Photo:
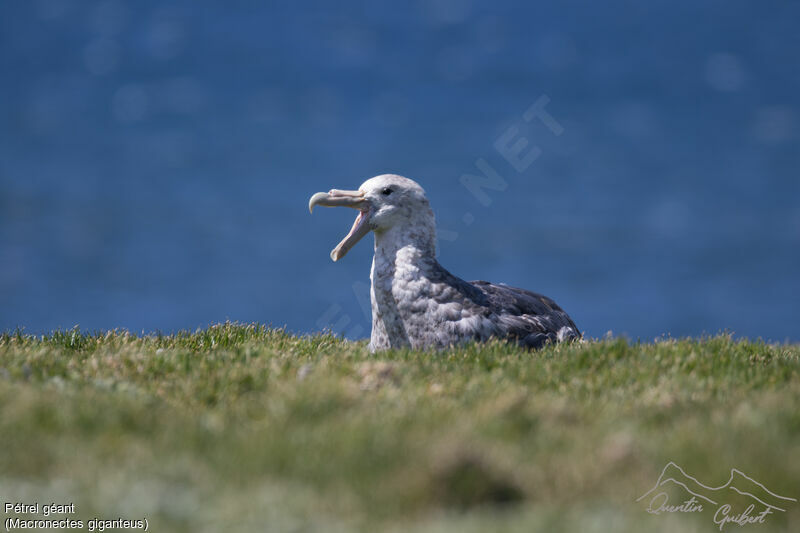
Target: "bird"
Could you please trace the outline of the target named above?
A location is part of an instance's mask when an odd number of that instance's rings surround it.
[[[368,348],[372,353],[391,349],[443,350],[473,341],[482,342],[498,339],[536,350],[548,344],[581,339],[581,333],[569,315],[550,298],[527,290],[485,281],[465,281],[452,274],[437,262],[435,217],[423,188],[413,180],[396,174],[383,174],[368,179],[356,191],[334,189],[313,194],[308,202],[311,213],[315,206],[355,208],[359,212],[349,232],[329,254],[334,263],[343,258],[353,246],[370,232],[374,233],[374,253],[370,276],[371,290],[372,329]]]

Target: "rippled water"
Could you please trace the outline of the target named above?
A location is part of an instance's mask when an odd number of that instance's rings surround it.
[[[350,227],[354,213],[348,210],[306,211],[308,196],[330,188],[354,188],[371,175],[392,171],[414,178],[426,188],[439,221],[441,262],[457,275],[526,287],[554,297],[591,337],[612,332],[646,340],[661,334],[694,335],[728,329],[745,336],[797,340],[800,251],[800,41],[798,4],[729,2],[573,2],[538,7],[525,2],[494,2],[491,8],[460,0],[418,2],[401,11],[367,2],[297,2],[277,9],[258,2],[90,2],[43,0],[1,4],[0,18],[0,330],[20,326],[37,333],[60,327],[173,331],[228,319],[272,323],[305,333],[329,326],[354,338],[369,335],[364,306],[372,244],[365,240],[340,263],[332,264],[327,254]],[[477,173],[476,162],[483,159],[507,186],[474,195],[459,180],[464,173]],[[528,160],[512,165],[494,145],[511,145],[525,137]],[[551,122],[523,118],[530,106],[547,101]]]

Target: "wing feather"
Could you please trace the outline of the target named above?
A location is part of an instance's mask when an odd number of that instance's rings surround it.
[[[489,309],[496,316],[504,336],[515,339],[522,344],[533,348],[537,348],[549,342],[556,342],[580,338],[580,332],[570,316],[550,298],[527,290],[478,280],[469,283],[484,293]]]

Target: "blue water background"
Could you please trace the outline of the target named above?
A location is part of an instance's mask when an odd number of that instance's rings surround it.
[[[612,332],[646,340],[664,334],[683,336],[730,330],[741,336],[800,341],[800,3],[731,1],[479,2],[452,0],[410,2],[102,1],[30,0],[0,4],[0,331],[21,327],[32,334],[78,325],[85,330],[176,331],[225,320],[262,322],[305,333],[329,327],[352,338],[369,336],[364,304],[373,243],[365,240],[336,265],[327,255],[353,223],[354,211],[321,209],[309,216],[306,203],[312,192],[355,187],[370,176],[393,171],[418,180],[428,192],[441,231],[439,260],[456,275],[525,287],[554,297],[590,337]],[[494,147],[498,138],[513,127],[541,155],[520,173]],[[488,206],[459,182],[483,158],[507,183],[505,190],[487,190]],[[525,123],[523,113],[544,95],[549,113],[564,130],[558,135],[537,119]]]

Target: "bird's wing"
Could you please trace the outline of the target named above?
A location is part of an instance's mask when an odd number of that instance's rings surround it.
[[[532,347],[539,347],[546,343],[580,338],[580,332],[570,316],[550,298],[524,289],[494,284],[484,281],[469,282],[484,294],[489,307],[497,319],[506,336],[517,339],[521,344]]]

